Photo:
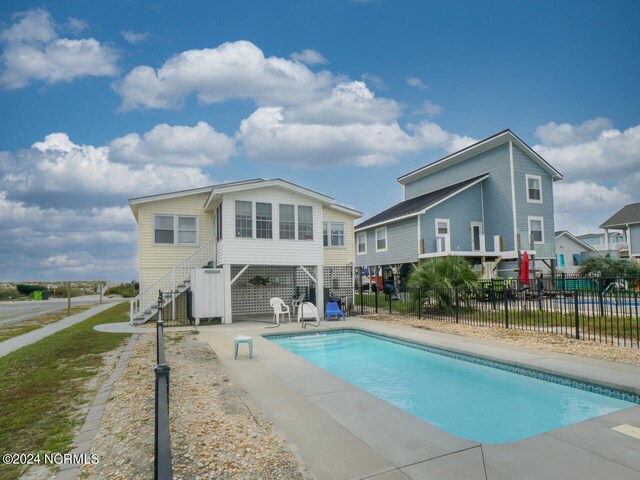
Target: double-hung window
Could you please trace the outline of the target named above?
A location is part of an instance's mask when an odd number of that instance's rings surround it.
[[[528,216],[529,230],[529,234],[531,239],[532,237],[534,243],[544,243],[544,222],[542,217]]]
[[[326,247],[344,247],[344,223],[338,222],[323,222],[323,245]]]
[[[256,202],[256,238],[268,239],[272,239],[272,204],[268,203],[264,203]]]
[[[196,245],[198,241],[198,224],[196,216],[160,215],[154,215],[154,243],[165,245]]]
[[[531,175],[526,175],[527,201],[530,203],[542,203],[542,187],[541,176]]]
[[[376,228],[375,233],[376,251],[387,251],[387,227]]]
[[[313,240],[313,211],[311,206],[298,206],[298,240]]]
[[[367,252],[367,247],[366,243],[367,233],[365,232],[359,232],[356,237],[357,249],[357,254],[359,255],[366,254]]]
[[[253,210],[251,201],[245,201],[235,200],[235,215],[236,233],[236,237],[243,238],[253,238]]]
[[[294,240],[296,232],[295,223],[295,206],[288,204],[279,204],[279,238],[281,239]]]

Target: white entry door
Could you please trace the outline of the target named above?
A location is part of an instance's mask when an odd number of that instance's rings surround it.
[[[478,222],[471,222],[471,231],[472,251],[482,251],[481,239],[483,232],[483,227],[482,223]]]
[[[450,223],[449,219],[435,219],[435,227],[437,252],[447,252],[451,250],[450,243]]]

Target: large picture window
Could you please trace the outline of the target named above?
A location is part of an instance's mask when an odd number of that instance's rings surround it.
[[[313,240],[313,210],[311,206],[298,206],[298,240]]]
[[[198,224],[196,216],[160,215],[154,215],[154,244],[171,245],[175,244],[182,245],[196,245],[198,241]]]
[[[253,221],[252,206],[252,202],[236,200],[235,203],[235,215],[236,233],[236,237],[243,238],[253,238],[253,233],[252,227]]]
[[[291,240],[295,239],[295,206],[288,204],[279,204],[279,239],[287,239]]]
[[[264,203],[256,202],[256,238],[268,239],[272,239],[272,205],[269,203]]]

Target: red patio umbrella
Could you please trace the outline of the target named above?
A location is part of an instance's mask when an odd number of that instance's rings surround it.
[[[520,275],[519,279],[522,284],[529,285],[529,259],[528,252],[524,251],[521,261],[520,271]]]

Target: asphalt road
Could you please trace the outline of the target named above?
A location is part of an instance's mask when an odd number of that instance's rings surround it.
[[[40,301],[4,301],[0,302],[0,326],[6,326],[31,318],[45,314],[61,310],[66,309],[68,300],[65,298],[52,298],[52,299]],[[84,296],[71,298],[71,306],[91,304],[98,304],[100,299],[100,295],[88,295]],[[111,298],[103,296],[103,303],[110,303],[122,300],[120,296]]]

